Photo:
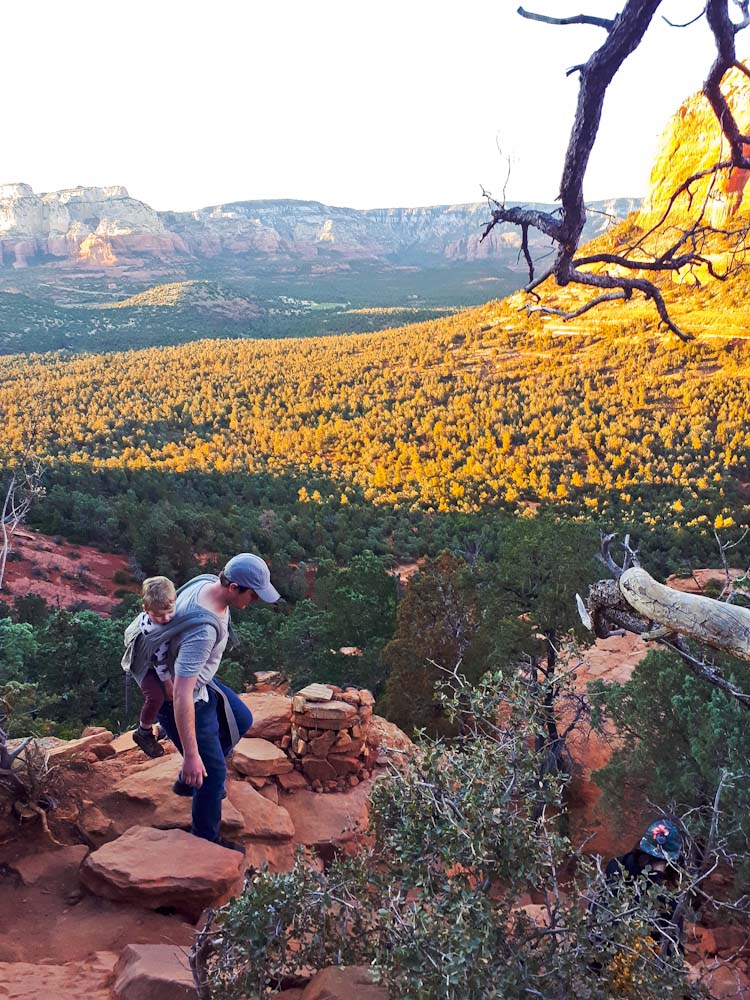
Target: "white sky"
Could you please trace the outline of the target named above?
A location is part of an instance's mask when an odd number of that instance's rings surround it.
[[[514,158],[508,200],[554,200],[578,90],[577,75],[565,78],[565,68],[584,60],[604,39],[604,30],[582,26],[557,27],[524,20],[516,14],[517,0],[127,0],[11,0],[3,9],[0,183],[26,181],[37,191],[84,185],[122,184],[156,209],[191,209],[233,200],[297,197],[353,207],[413,206],[481,200],[481,184],[498,195],[505,173],[497,147]],[[699,88],[711,62],[711,38],[704,21],[680,31],[654,20],[643,45],[628,61],[608,93],[603,125],[590,165],[585,194],[590,199],[644,194],[659,133],[685,96]],[[527,8],[559,16],[584,12],[609,15],[623,5],[606,0],[524,0]],[[700,11],[704,0],[664,0],[663,14],[685,22]]]

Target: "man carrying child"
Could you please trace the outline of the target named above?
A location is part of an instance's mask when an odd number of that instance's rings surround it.
[[[229,637],[230,609],[243,610],[260,599],[268,603],[276,603],[281,597],[271,583],[269,568],[260,557],[251,553],[242,553],[231,558],[219,576],[205,574],[194,579],[180,589],[175,601],[175,617],[203,614],[203,622],[188,626],[171,640],[169,653],[174,669],[173,702],[164,700],[158,713],[158,721],[183,755],[182,771],[172,790],[179,794],[192,795],[192,834],[233,849],[243,849],[220,837],[222,799],[225,794],[226,758],[237,741],[252,726],[252,714],[232,690],[214,679]]]

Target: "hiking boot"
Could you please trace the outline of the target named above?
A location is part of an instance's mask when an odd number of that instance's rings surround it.
[[[167,732],[161,724],[157,723],[156,728],[156,738],[158,741],[162,741],[168,738]]]
[[[152,730],[145,731],[139,728],[133,732],[133,741],[145,754],[151,758],[157,758],[164,755],[164,749],[155,738]]]
[[[234,841],[221,837],[217,841],[213,842],[218,846],[238,852],[244,856],[246,853],[246,849],[240,844]]]

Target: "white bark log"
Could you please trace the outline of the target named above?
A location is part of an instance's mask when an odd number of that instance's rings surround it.
[[[750,610],[712,599],[675,590],[659,583],[640,567],[634,567],[625,571],[618,581],[620,592],[631,607],[643,617],[674,632],[734,655],[745,660],[750,660]]]

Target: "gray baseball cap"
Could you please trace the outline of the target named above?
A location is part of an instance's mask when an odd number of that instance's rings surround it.
[[[276,603],[280,598],[280,593],[271,585],[269,568],[263,559],[253,553],[240,553],[229,560],[223,570],[225,577],[232,583],[245,588],[250,588],[256,592],[261,599],[267,603]]]

